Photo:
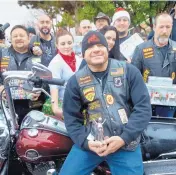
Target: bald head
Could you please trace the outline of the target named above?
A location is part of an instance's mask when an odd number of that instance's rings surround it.
[[[172,29],[173,21],[172,17],[168,14],[167,13],[163,13],[158,15],[157,15],[155,19],[154,30],[155,31],[154,38],[155,43],[160,47],[162,47],[168,44],[169,37],[171,33]]]
[[[160,13],[162,14],[158,14],[155,19],[155,23],[153,24],[157,25],[157,23],[164,19],[169,22],[172,23],[173,23],[173,20],[171,16],[167,13]]]
[[[40,14],[42,15],[39,15],[37,19],[39,20],[37,21],[39,21],[47,19],[47,20],[51,20],[51,18],[49,16],[45,14]]]
[[[85,35],[86,33],[92,29],[91,24],[92,23],[88,20],[85,19],[80,22],[80,26],[79,30],[81,34],[81,35]]]

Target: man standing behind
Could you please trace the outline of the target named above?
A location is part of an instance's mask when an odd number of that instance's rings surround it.
[[[109,26],[110,24],[110,20],[109,16],[108,16],[105,14],[101,12],[99,12],[97,16],[94,18],[94,22],[97,29],[97,31],[98,31],[104,27],[105,26]]]
[[[94,168],[99,165],[103,161],[107,161],[111,171],[112,175],[143,175],[143,166],[141,152],[139,144],[141,134],[146,127],[151,117],[151,110],[149,94],[138,69],[137,69],[132,65],[125,62],[120,62],[114,59],[108,59],[108,45],[106,39],[100,32],[94,31],[90,31],[85,36],[82,42],[82,54],[87,63],[85,66],[74,75],[68,81],[64,97],[63,108],[64,119],[68,133],[75,144],[66,159],[59,175],[84,175],[91,174]],[[84,124],[85,118],[82,111],[86,109],[86,125]],[[96,131],[98,126],[99,131],[93,133],[92,130]]]
[[[118,8],[112,18],[112,25],[117,29],[119,36],[119,44],[123,43],[126,40],[131,36],[128,32],[128,31],[130,24],[130,16],[128,12],[122,8]],[[126,60],[126,59],[121,53],[119,59],[120,60]]]
[[[39,30],[39,34],[36,35],[32,37],[30,43],[33,50],[33,53],[36,55],[41,55],[42,53],[42,61],[41,63],[46,66],[48,66],[53,57],[57,54],[57,51],[55,43],[55,38],[50,34],[52,23],[50,17],[44,14],[45,15],[41,15],[38,19],[37,25]],[[41,48],[39,49],[36,47],[34,46],[37,46]]]
[[[85,19],[81,21],[80,24],[79,31],[83,37],[88,31],[90,31],[92,28],[90,21],[86,19]]]
[[[172,78],[174,83],[176,83],[176,75],[175,77],[176,71],[176,42],[170,39],[169,38],[170,35],[172,30],[173,20],[171,16],[169,14],[165,13],[160,13],[162,14],[157,15],[155,19],[154,28],[155,33],[154,34],[154,38],[150,39],[150,40],[143,43],[136,47],[132,60],[132,64],[136,66],[140,71],[143,76],[145,82],[147,82],[149,76],[167,77],[171,77]],[[157,113],[158,115],[165,116],[165,114],[163,113]]]

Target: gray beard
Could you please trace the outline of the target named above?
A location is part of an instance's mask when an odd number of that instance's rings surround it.
[[[166,44],[168,42],[169,38],[163,37],[157,37],[158,42],[161,44]]]
[[[119,37],[123,37],[126,33],[126,31],[122,31],[124,32],[118,32],[119,36]]]

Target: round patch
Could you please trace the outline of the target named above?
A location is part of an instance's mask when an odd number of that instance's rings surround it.
[[[108,95],[107,94],[106,99],[107,104],[112,105],[114,102],[114,97],[112,95]]]
[[[171,77],[173,81],[175,78],[175,71],[174,73],[173,71]]]

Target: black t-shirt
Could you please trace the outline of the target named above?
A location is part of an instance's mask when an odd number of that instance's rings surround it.
[[[168,51],[168,49],[169,45],[167,44],[166,46],[160,47],[159,48],[160,51],[163,57],[161,58],[163,62],[165,58]]]
[[[52,60],[53,56],[52,49],[51,44],[52,46],[51,40],[48,41],[41,38],[42,45],[42,49],[44,55],[46,55],[42,57],[42,64],[46,66],[48,66],[49,62]]]

